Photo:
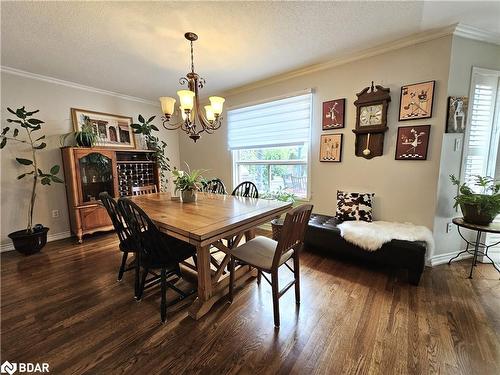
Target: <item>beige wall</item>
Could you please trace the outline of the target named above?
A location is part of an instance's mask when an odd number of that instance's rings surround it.
[[[72,124],[70,118],[70,108],[74,107],[129,116],[133,116],[136,120],[139,113],[148,116],[155,115],[160,116],[159,106],[152,105],[51,83],[18,76],[2,72],[1,77],[1,102],[2,128],[5,124],[6,116],[8,116],[7,107],[17,108],[24,105],[31,109],[40,109],[39,118],[46,122],[43,132],[48,136],[48,147],[40,153],[40,162],[45,170],[55,163],[61,164],[59,136],[72,130]],[[6,235],[12,231],[22,229],[26,224],[27,211],[30,187],[26,180],[17,182],[16,176],[20,174],[22,169],[12,158],[21,155],[27,155],[24,148],[10,144],[0,153],[1,161],[0,191],[1,213],[1,229],[0,240],[3,247],[10,242]],[[67,208],[65,188],[61,183],[50,187],[38,186],[38,197],[34,219],[34,223],[42,223],[50,228],[49,235],[55,236],[69,232],[69,222]],[[179,156],[178,133],[161,130],[161,138],[168,143],[168,156],[171,160],[172,165],[179,166]],[[51,210],[60,210],[60,217],[56,219],[51,218]]]
[[[311,183],[312,200],[315,212],[335,214],[336,189],[355,191],[372,191],[376,193],[374,215],[377,220],[407,221],[433,228],[441,147],[445,121],[447,88],[451,42],[451,36],[441,38],[350,63],[237,94],[228,96],[226,102],[227,108],[278,96],[308,88],[314,89],[314,106],[312,130]],[[368,160],[354,156],[354,136],[352,132],[355,122],[355,94],[370,84],[373,79],[376,83],[390,88],[392,101],[389,106],[388,119],[389,130],[386,134],[383,156]],[[232,161],[227,146],[227,124],[214,134],[203,136],[196,145],[184,135],[180,135],[181,162],[186,161],[194,168],[210,168],[210,175],[220,176],[228,185],[232,185]],[[331,133],[344,133],[343,158],[341,163],[319,163],[319,140],[321,132],[321,105],[323,101],[346,97],[346,128]],[[399,122],[398,118],[400,89],[402,85],[428,80],[436,80],[433,115],[431,119]],[[397,126],[432,124],[427,161],[394,161]]]

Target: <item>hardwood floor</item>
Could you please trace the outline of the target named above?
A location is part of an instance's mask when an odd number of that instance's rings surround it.
[[[489,266],[478,264],[473,281],[466,278],[469,260],[425,270],[420,287],[408,285],[404,272],[370,269],[305,251],[301,255],[301,306],[296,308],[293,290],[280,299],[281,329],[274,331],[270,286],[263,282],[259,288],[254,279],[236,290],[233,305],[219,302],[206,317],[197,322],[188,317],[186,304],[169,308],[167,325],[160,325],[158,289],[149,290],[141,302],[133,301],[133,274],[127,271],[122,282],[116,281],[120,258],[114,233],[87,238],[82,245],[74,245],[70,239],[49,243],[40,254],[28,258],[12,252],[1,254],[1,347],[2,361],[19,362],[49,362],[51,373],[61,374],[80,373],[98,374],[119,373],[146,374],[172,373],[315,374],[500,374],[500,276]]]

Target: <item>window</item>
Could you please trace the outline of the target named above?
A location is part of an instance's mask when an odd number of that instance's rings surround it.
[[[309,159],[310,135],[312,112],[312,92],[308,92],[250,106],[234,109],[228,111],[228,145],[233,154],[233,181],[235,186],[244,181],[251,181],[256,184],[260,194],[285,190],[294,194],[300,198],[309,198]]]

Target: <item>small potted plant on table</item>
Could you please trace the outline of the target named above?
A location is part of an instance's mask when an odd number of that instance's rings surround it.
[[[476,193],[469,187],[465,183],[461,183],[454,175],[450,175],[451,182],[457,186],[459,191],[455,199],[454,207],[460,206],[464,217],[464,221],[478,225],[489,225],[500,212],[500,184],[495,182],[493,178],[489,177],[475,176],[475,186],[480,187],[481,193]]]
[[[15,111],[10,108],[6,109],[17,118],[13,119],[7,119],[8,123],[19,125],[25,132],[26,138],[19,137],[21,131],[17,127],[12,129],[8,126],[4,127],[0,134],[0,149],[3,149],[8,143],[13,142],[26,145],[31,153],[31,159],[16,157],[17,164],[30,168],[16,178],[19,180],[24,179],[32,182],[32,187],[28,210],[27,228],[10,233],[9,236],[13,242],[15,249],[23,254],[27,255],[35,253],[41,250],[46,245],[48,228],[40,224],[33,225],[33,217],[36,198],[36,190],[39,182],[43,185],[51,185],[52,182],[57,183],[64,183],[58,176],[60,165],[53,165],[48,173],[44,173],[41,169],[37,157],[38,152],[47,146],[44,141],[45,135],[37,136],[35,132],[41,130],[41,126],[44,122],[38,119],[31,117],[40,110],[28,111],[23,107]]]
[[[202,189],[202,184],[203,178],[202,176],[203,170],[191,170],[188,164],[186,162],[187,171],[182,171],[175,168],[172,172],[174,178],[175,192],[181,190],[181,198],[183,203],[192,202],[196,201],[197,197],[197,191]]]

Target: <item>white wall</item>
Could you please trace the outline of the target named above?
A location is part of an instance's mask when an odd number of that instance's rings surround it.
[[[451,35],[349,63],[232,95],[226,97],[226,108],[253,102],[309,88],[314,89],[314,107],[312,137],[311,176],[312,201],[316,213],[335,214],[336,189],[355,191],[372,191],[376,193],[374,215],[377,220],[407,221],[433,228],[442,138],[446,116],[446,103],[451,43]],[[368,160],[354,156],[354,141],[355,107],[353,103],[357,93],[372,82],[390,88],[392,101],[389,106],[388,119],[389,130],[385,135],[384,156]],[[227,147],[227,126],[224,122],[223,127],[211,135],[205,135],[195,144],[184,135],[180,135],[181,162],[186,160],[193,168],[210,168],[210,175],[219,176],[231,187],[232,177],[231,155]],[[398,122],[400,88],[404,84],[436,80],[433,115],[432,119]],[[397,130],[398,126],[432,124],[427,161],[394,161]],[[346,128],[328,132],[321,132],[321,102],[338,98],[346,98]],[[322,133],[344,133],[343,155],[341,163],[319,163],[319,138]]]
[[[24,105],[29,109],[40,109],[38,117],[45,122],[42,133],[48,136],[48,147],[40,152],[40,162],[45,170],[54,164],[61,164],[59,136],[73,130],[70,114],[71,107],[130,116],[136,120],[139,113],[145,116],[158,115],[156,125],[160,125],[159,116],[161,115],[159,106],[124,99],[112,96],[10,74],[1,72],[1,125],[5,127],[6,119],[11,115],[7,112],[6,107],[17,108]],[[14,157],[22,155],[28,156],[25,148],[10,143],[1,151],[0,200],[1,204],[0,241],[4,249],[10,242],[6,234],[26,227],[28,202],[30,194],[30,185],[27,180],[16,181],[16,176],[20,174],[23,168],[16,163]],[[61,183],[48,187],[39,185],[34,219],[34,223],[42,223],[50,228],[51,238],[57,238],[68,234],[69,224],[65,188]],[[178,133],[174,131],[161,130],[160,137],[168,143],[167,154],[173,166],[179,166],[179,154]],[[56,219],[51,218],[51,210],[60,210],[60,217]]]

